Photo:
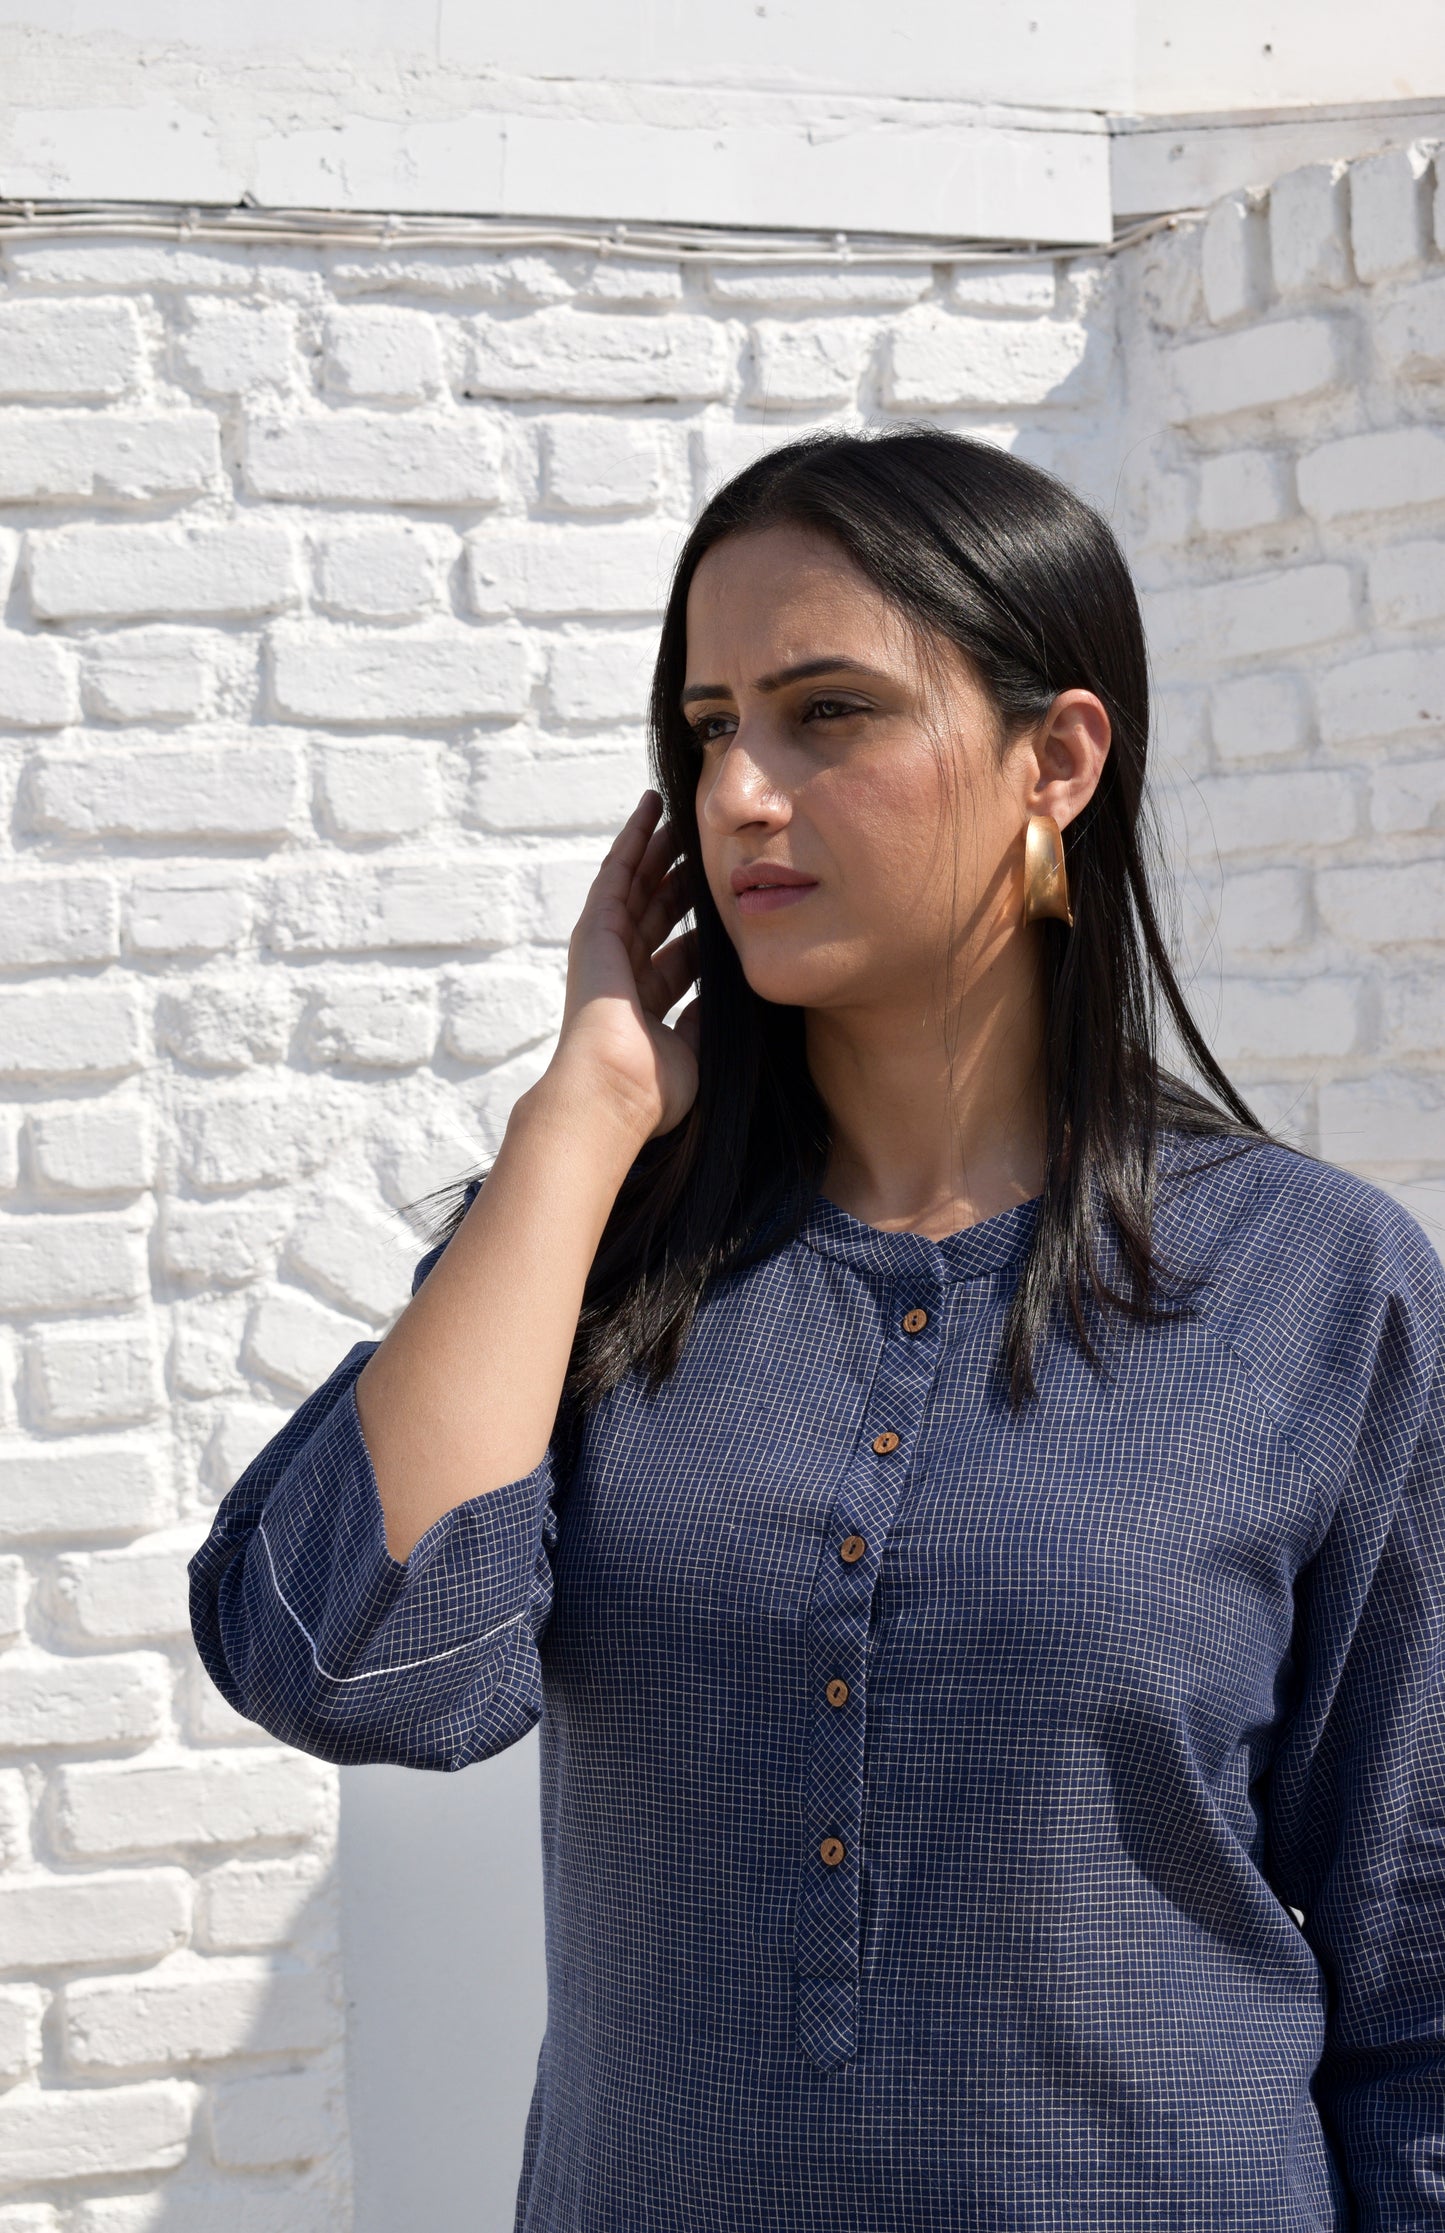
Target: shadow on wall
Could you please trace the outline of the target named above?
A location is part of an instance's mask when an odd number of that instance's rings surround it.
[[[340,1869],[347,2018],[347,2068],[357,2233],[512,2233],[525,2121],[546,2017],[536,1732],[516,1745],[453,1776],[382,1766],[342,1770]]]

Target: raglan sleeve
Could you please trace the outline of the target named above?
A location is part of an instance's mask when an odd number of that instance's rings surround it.
[[[571,1444],[564,1410],[541,1462],[526,1475],[457,1506],[426,1531],[403,1563],[388,1553],[376,1479],[358,1416],[354,1384],[378,1343],[358,1342],[249,1465],[222,1502],[189,1568],[191,1631],[208,1674],[232,1707],[287,1744],[336,1763],[387,1763],[454,1771],[504,1748],[531,1729],[541,1712],[539,1646],[551,1609],[557,1497]],[[413,1274],[413,1294],[443,1252],[439,1245],[421,1259]]]
[[[1445,1277],[1422,1233],[1393,1289],[1340,1334],[1334,1359],[1333,1394],[1352,1422],[1350,1448],[1319,1549],[1297,1581],[1297,1699],[1269,1778],[1268,1866],[1280,1898],[1300,1911],[1326,1983],[1325,2041],[1313,2090],[1350,2196],[1358,2233],[1436,2233],[1445,2222]]]

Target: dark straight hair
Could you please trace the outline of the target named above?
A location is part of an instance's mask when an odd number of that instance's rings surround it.
[[[1015,1406],[1032,1396],[1041,1344],[1055,1324],[1098,1364],[1100,1327],[1111,1312],[1150,1320],[1166,1307],[1171,1280],[1152,1236],[1156,1150],[1162,1129],[1256,1139],[1266,1136],[1201,1039],[1173,969],[1150,890],[1144,786],[1149,730],[1148,655],[1128,565],[1105,519],[1057,479],[989,444],[925,427],[800,438],[747,467],[708,501],[679,555],[663,622],[649,708],[652,772],[678,845],[697,930],[700,1091],[686,1118],[642,1149],[622,1186],[590,1269],[563,1400],[584,1409],[637,1368],[654,1394],[675,1366],[705,1292],[792,1237],[821,1185],[829,1149],[829,1119],[805,1061],[804,1010],[765,1001],[749,987],[703,876],[696,812],[697,746],[682,712],[688,590],[702,557],[725,537],[788,523],[827,536],[915,628],[924,647],[943,637],[963,652],[995,705],[1005,741],[1040,721],[1063,689],[1094,691],[1109,713],[1113,739],[1095,795],[1065,834],[1074,928],[1052,920],[1039,926],[1046,988],[1046,1167],[1043,1193],[1006,1319],[999,1365]],[[1155,1028],[1162,1003],[1205,1091],[1161,1068]],[[466,1206],[459,1184],[428,1199],[449,1205],[439,1235],[454,1230]]]

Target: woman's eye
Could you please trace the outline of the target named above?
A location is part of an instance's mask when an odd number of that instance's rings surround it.
[[[721,736],[730,732],[736,725],[735,717],[722,715],[701,717],[689,724],[694,743],[700,747],[715,741]]]
[[[819,718],[830,720],[854,715],[863,710],[858,703],[829,697],[810,700],[805,716],[806,719]]]

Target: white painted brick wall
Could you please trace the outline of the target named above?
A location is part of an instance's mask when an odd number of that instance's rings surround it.
[[[1236,285],[1227,333],[1209,334],[1207,246],[1240,226],[1216,213],[1123,259],[1120,335],[1139,446],[1126,469],[1121,518],[1147,598],[1158,680],[1199,696],[1201,746],[1162,799],[1183,868],[1183,914],[1194,952],[1196,1003],[1238,1078],[1263,1110],[1309,1146],[1386,1184],[1445,1238],[1445,442],[1438,425],[1445,370],[1445,237],[1433,231],[1442,166],[1426,145],[1354,161],[1306,166],[1252,199],[1269,255],[1254,261],[1251,299]],[[1182,535],[1150,532],[1159,480],[1182,476],[1198,489],[1193,525]]]
[[[335,1775],[237,1719],[198,1673],[185,1631],[184,1563],[220,1493],[352,1342],[374,1336],[402,1303],[418,1245],[398,1207],[487,1154],[557,1029],[566,937],[597,859],[647,777],[641,725],[665,572],[689,516],[719,478],[802,427],[909,416],[983,433],[1071,477],[1117,519],[1146,593],[1166,744],[1160,804],[1183,858],[1181,914],[1209,1027],[1271,1116],[1445,1220],[1445,490],[1435,460],[1445,355],[1445,271],[1428,228],[1435,174],[1420,153],[1404,164],[1318,165],[1121,258],[997,267],[699,267],[448,251],[227,251],[132,241],[12,243],[0,297],[0,989],[0,2055],[0,2233],[335,2233],[349,2222],[334,1899]]]

